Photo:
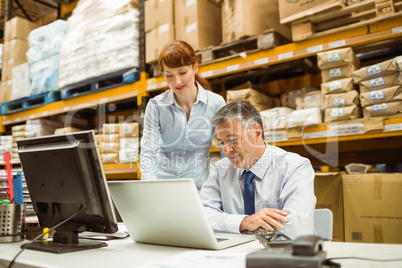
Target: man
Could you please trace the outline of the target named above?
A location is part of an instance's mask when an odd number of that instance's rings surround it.
[[[292,238],[302,235],[314,233],[313,221],[316,199],[314,193],[314,171],[309,160],[296,154],[287,152],[282,149],[265,143],[261,116],[254,106],[245,101],[237,101],[229,104],[220,109],[210,121],[215,127],[217,138],[226,157],[217,162],[211,169],[209,177],[201,190],[201,197],[210,223],[214,230],[236,233],[246,231],[254,231],[260,227],[269,230],[275,228],[283,231],[283,233]]]

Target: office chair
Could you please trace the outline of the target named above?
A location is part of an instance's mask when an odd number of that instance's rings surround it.
[[[323,239],[329,241],[331,241],[333,237],[333,214],[331,210],[325,208],[323,209],[316,209],[314,215],[314,228],[316,232],[316,234],[322,238]]]

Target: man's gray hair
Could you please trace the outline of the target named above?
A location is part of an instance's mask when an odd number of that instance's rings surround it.
[[[261,126],[262,130],[262,137],[264,141],[264,136],[263,125],[260,113],[258,111],[250,102],[246,101],[235,101],[237,102],[232,102],[223,107],[215,114],[211,120],[211,124],[215,126],[222,124],[228,121],[235,120],[240,123],[243,128],[249,131],[257,124]]]

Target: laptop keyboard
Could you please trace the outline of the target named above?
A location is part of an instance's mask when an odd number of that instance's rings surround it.
[[[227,238],[216,238],[217,242],[220,242],[225,241],[230,239]]]

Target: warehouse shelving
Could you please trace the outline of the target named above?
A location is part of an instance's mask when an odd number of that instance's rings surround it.
[[[98,106],[101,104],[105,104],[119,101],[132,99],[137,97],[139,89],[139,83],[135,83],[89,94],[74,98],[59,101],[39,107],[1,116],[2,124],[3,126],[7,125],[11,125],[27,121],[27,120],[47,117],[53,115],[61,114],[73,111],[94,107]]]
[[[368,26],[364,26],[317,38],[302,41],[283,45],[251,54],[244,57],[244,53],[236,58],[209,64],[200,67],[199,72],[204,78],[208,79],[225,75],[237,73],[265,66],[291,61],[302,58],[313,56],[318,52],[330,49],[349,46],[352,47],[378,42],[384,40],[402,37],[402,13],[397,13],[390,19],[388,18]],[[147,91],[157,90],[166,87],[163,76],[156,78],[147,79]],[[402,43],[400,39],[398,42]]]
[[[207,79],[215,78],[238,73],[262,67],[286,62],[290,63],[295,60],[313,56],[320,51],[341,47],[350,46],[354,47],[379,42],[386,40],[402,44],[402,13],[397,13],[392,17],[385,18],[372,24],[316,38],[283,45],[250,54],[208,64],[200,67],[200,74]],[[40,107],[11,114],[0,116],[0,126],[3,132],[5,126],[21,123],[29,119],[44,118],[52,115],[63,114],[72,111],[98,106],[103,104],[136,99],[139,107],[142,103],[143,97],[154,91],[160,90],[167,87],[163,77],[148,78],[148,74],[143,72],[139,81],[131,84],[45,105]],[[340,144],[340,153],[351,154],[353,150],[368,152],[349,145],[353,143],[363,147],[362,142],[370,142],[369,150],[389,150],[399,146],[389,146],[402,140],[402,130],[395,131],[358,134],[345,136],[329,137],[321,137],[309,139],[295,139],[273,143],[292,151],[301,152],[301,147],[311,146],[318,149],[326,144],[336,142]],[[105,172],[109,178],[136,178],[138,169],[135,164],[117,164],[115,165],[105,165]],[[402,120],[402,119],[390,119],[383,122],[386,125],[393,120]]]

